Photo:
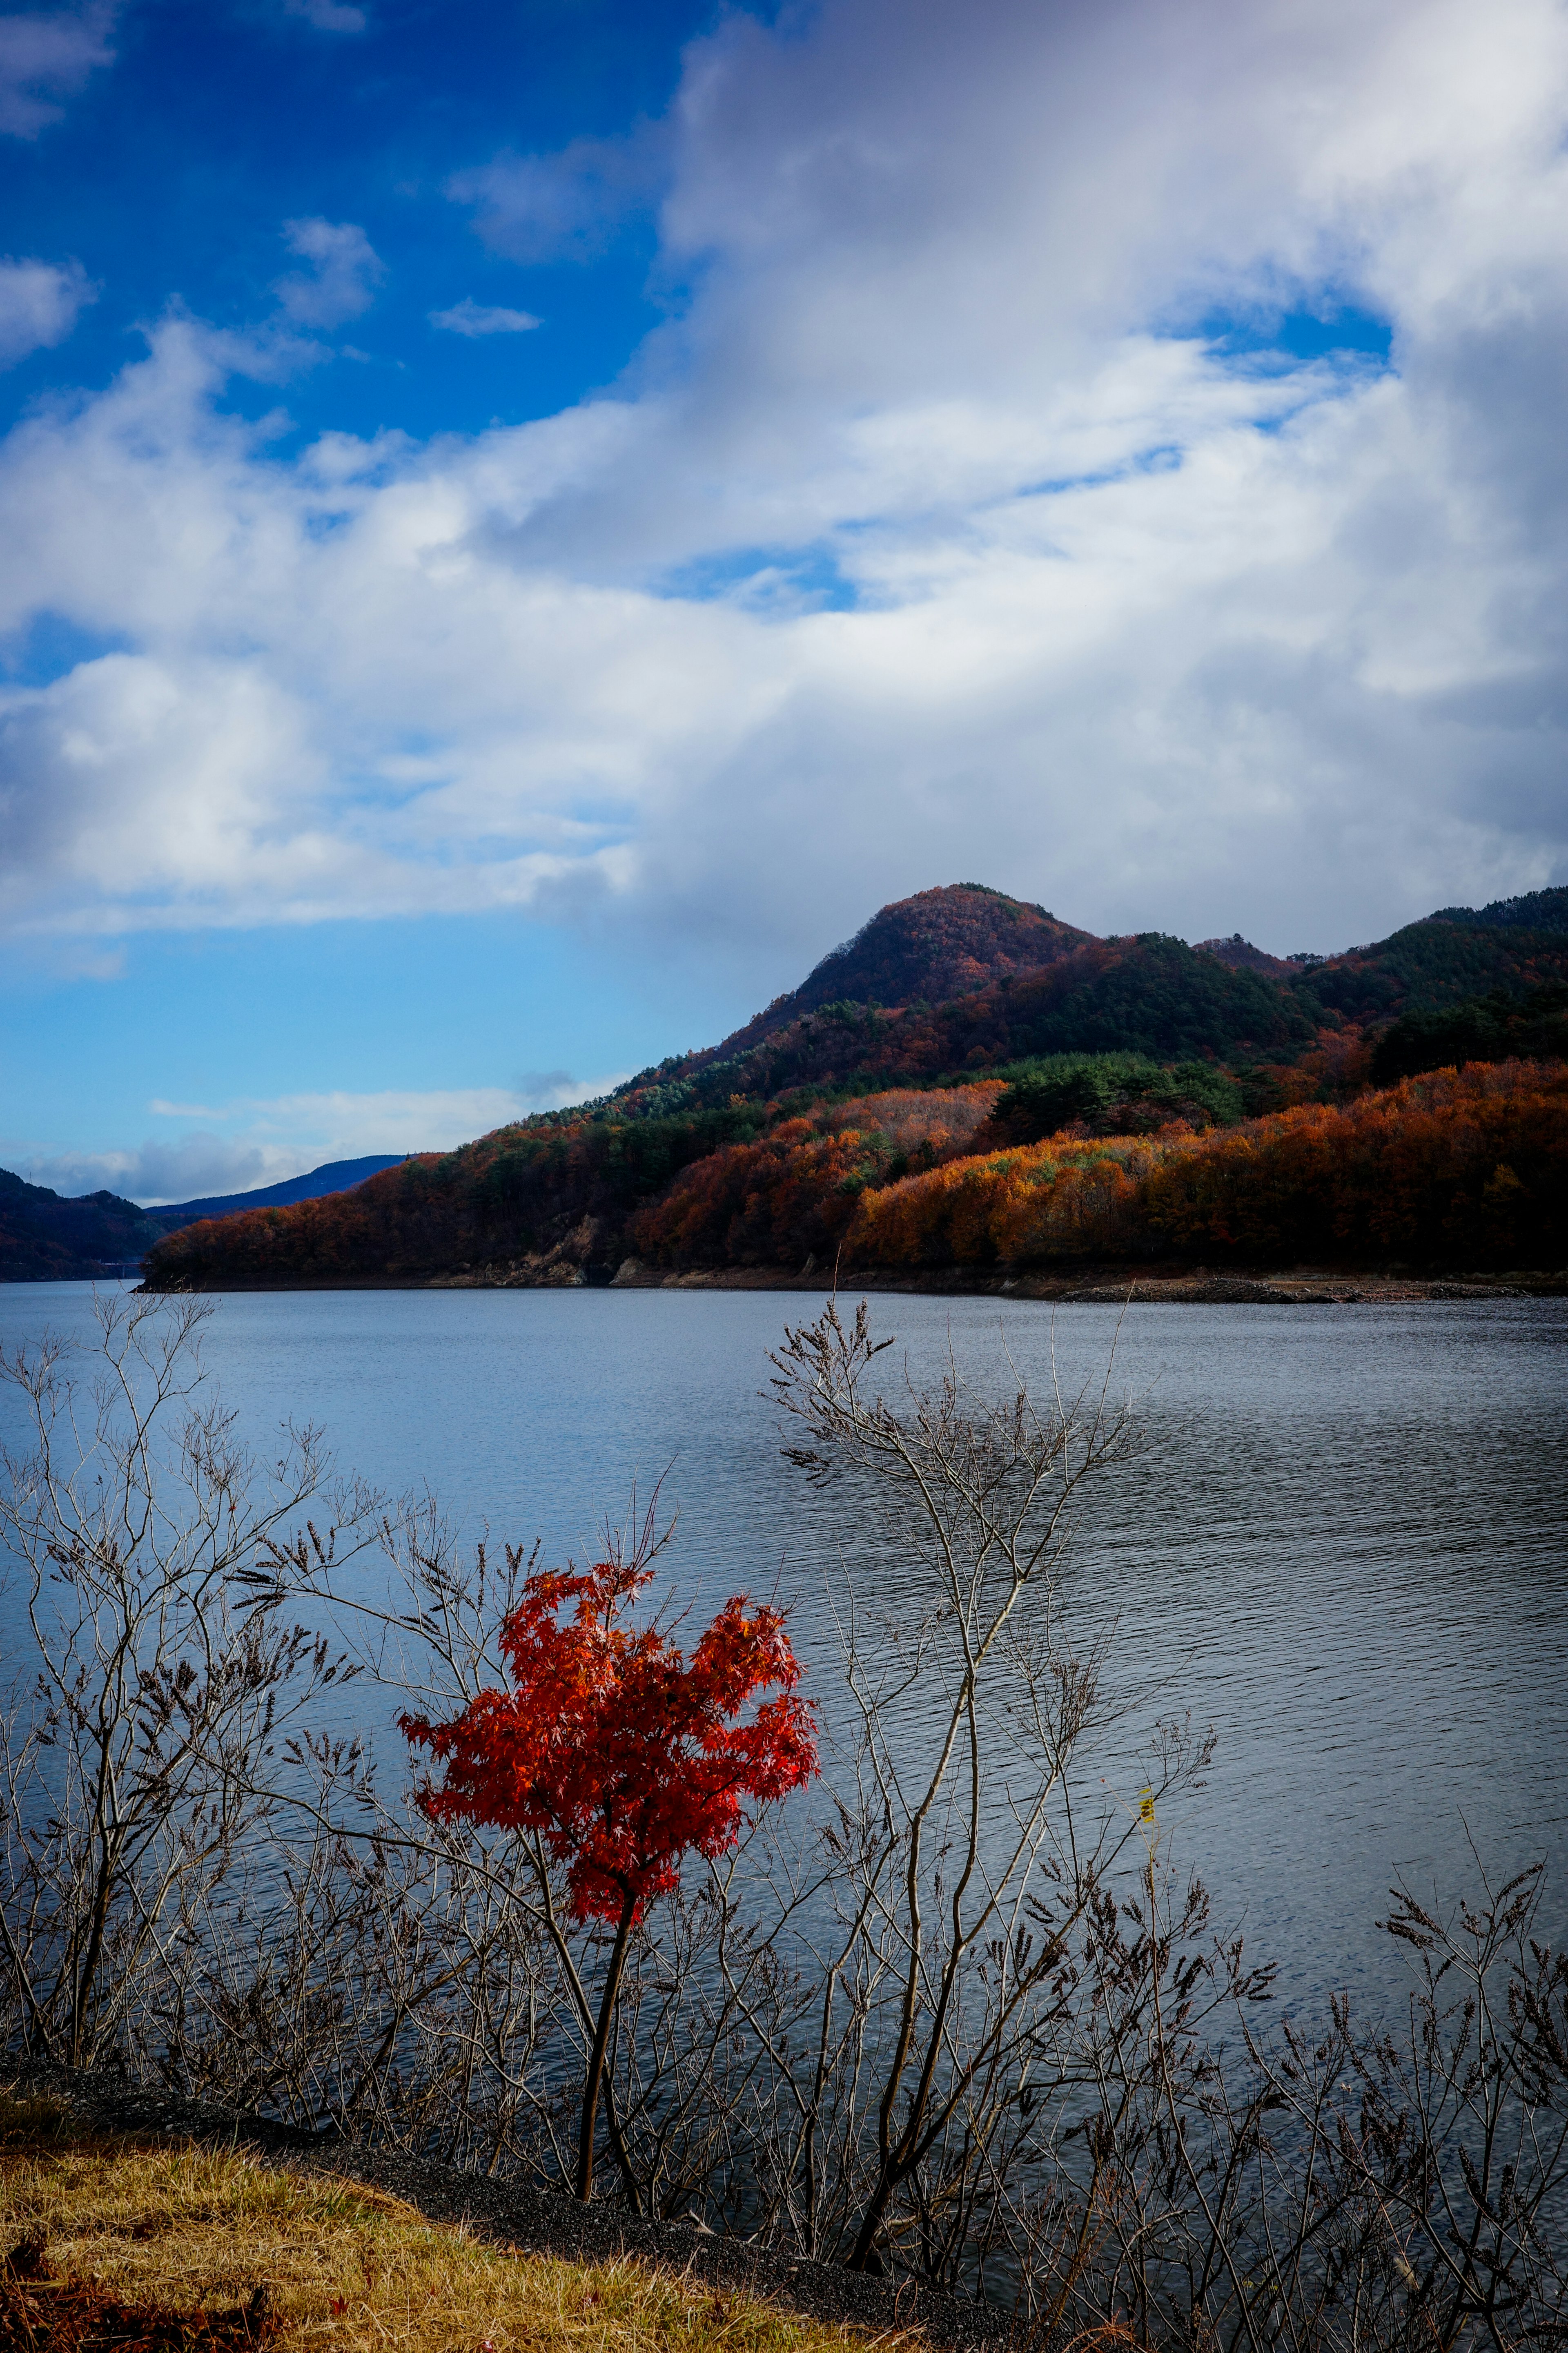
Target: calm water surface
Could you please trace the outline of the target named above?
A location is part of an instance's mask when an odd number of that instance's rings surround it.
[[[872,1302],[876,1329],[900,1343],[881,1363],[929,1374],[950,1342],[978,1385],[1005,1386],[1008,1355],[1032,1382],[1101,1375],[1114,1345],[1113,1392],[1138,1399],[1146,1443],[1085,1515],[1068,1586],[1075,1631],[1114,1621],[1113,1675],[1132,1701],[1130,1726],[1185,1708],[1219,1735],[1215,1767],[1165,1824],[1258,1951],[1279,1958],[1291,2000],[1319,2002],[1329,1985],[1360,1984],[1384,1999],[1401,1983],[1399,1957],[1372,1928],[1394,1874],[1449,1896],[1476,1883],[1467,1839],[1500,1874],[1542,1854],[1552,1862],[1551,1928],[1561,1936],[1568,1914],[1568,1303],[1532,1301],[1324,1308],[1134,1306],[1123,1315],[1101,1306],[888,1297]],[[324,1423],[341,1464],[387,1488],[426,1482],[464,1525],[583,1556],[603,1519],[664,1472],[681,1516],[671,1581],[708,1608],[741,1588],[789,1597],[797,1649],[826,1689],[836,1657],[831,1603],[849,1574],[896,1606],[901,1569],[784,1464],[764,1388],[767,1349],[817,1301],[763,1293],[400,1292],[227,1296],[209,1326],[208,1361],[258,1446],[289,1416]],[[0,1285],[0,1334],[7,1342],[89,1324],[87,1285]],[[1110,1783],[1137,1788],[1136,1759],[1124,1747],[1104,1760]],[[15,1406],[4,1399],[0,1430],[15,1440]]]

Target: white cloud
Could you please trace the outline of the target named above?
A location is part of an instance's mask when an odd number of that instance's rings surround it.
[[[469,337],[525,332],[539,328],[542,322],[532,313],[508,308],[478,305],[470,297],[466,297],[450,309],[429,313],[429,322],[435,327]]]
[[[1568,19],[1554,0],[1259,1],[950,7],[935,0],[828,0],[807,26],[778,32],[735,16],[693,49],[661,146],[663,269],[691,290],[617,391],[534,424],[422,445],[330,436],[295,459],[222,407],[223,369],[263,361],[178,318],[109,391],[18,425],[0,453],[0,630],[43,607],[128,646],[39,691],[0,694],[2,913],[16,932],[100,940],[129,929],[529,904],[730,955],[763,998],[883,899],[944,878],[993,881],[1096,927],[1246,932],[1283,951],[1371,937],[1429,906],[1534,886],[1568,871],[1563,786],[1568,477],[1557,417],[1567,357]],[[1257,324],[1345,301],[1390,320],[1393,365],[1242,352],[1199,325],[1217,313]],[[518,250],[590,237],[563,192],[594,177],[575,150],[555,175],[468,178],[498,242],[506,188]],[[322,325],[366,295],[374,259],[358,229],[315,223],[291,316]]]
[[[16,259],[0,257],[0,368],[9,367],[35,350],[55,346],[70,334],[81,308],[95,298],[95,290],[76,261],[60,268],[37,259]]]
[[[0,133],[31,140],[64,114],[62,100],[75,94],[94,69],[113,61],[109,38],[117,11],[111,0],[95,0],[80,8],[0,15]]]
[[[155,1099],[147,1107],[156,1117],[191,1119],[244,1133],[250,1141],[276,1140],[287,1133],[296,1149],[309,1147],[330,1158],[377,1152],[440,1150],[532,1112],[579,1101],[618,1082],[612,1080],[577,1082],[566,1071],[525,1074],[516,1088],[483,1087],[427,1091],[389,1090],[369,1092],[333,1091],[298,1093],[270,1098],[238,1098],[226,1103],[205,1104]]]
[[[288,248],[310,264],[310,271],[289,273],[276,282],[274,289],[286,313],[300,325],[328,328],[361,314],[374,301],[375,287],[384,279],[385,269],[361,227],[347,223],[334,224],[318,216],[286,221],[283,229]]]
[[[0,1139],[0,1164],[69,1197],[105,1187],[146,1206],[249,1189],[280,1182],[330,1162],[379,1154],[444,1150],[530,1113],[591,1098],[610,1090],[626,1073],[578,1080],[564,1071],[523,1074],[516,1086],[422,1091],[322,1092],[208,1105],[154,1100],[147,1108],[154,1120],[179,1125],[179,1132],[153,1135],[137,1147],[90,1153]]]
[[[475,206],[485,240],[514,259],[530,262],[588,258],[603,251],[627,222],[649,210],[667,182],[670,151],[669,125],[644,121],[623,139],[580,137],[556,154],[504,154],[487,164],[453,175],[447,192],[457,201]]]
[[[367,19],[364,8],[347,4],[347,0],[284,0],[285,15],[305,20],[315,29],[333,33],[357,33],[365,30]]]
[[[104,1189],[143,1206],[255,1189],[303,1173],[315,1164],[285,1148],[258,1146],[196,1130],[174,1144],[149,1139],[140,1148],[100,1151],[39,1149],[25,1144],[0,1142],[0,1157],[27,1182],[46,1187],[68,1198]]]

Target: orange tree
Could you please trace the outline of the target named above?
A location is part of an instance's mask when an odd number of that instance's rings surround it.
[[[795,1693],[801,1674],[778,1611],[732,1596],[702,1635],[689,1662],[656,1625],[627,1623],[627,1608],[653,1573],[634,1558],[605,1560],[584,1572],[535,1572],[499,1637],[513,1688],[479,1690],[458,1716],[442,1725],[404,1715],[401,1728],[446,1767],[443,1782],[422,1787],[419,1802],[431,1819],[539,1833],[564,1871],[573,1916],[614,1925],[614,1936],[584,2078],[575,2190],[579,2200],[592,2197],[595,2126],[608,2041],[632,1934],[652,1901],[674,1892],[687,1854],[715,1858],[733,1845],[750,1818],[746,1808],[779,1799],[817,1773],[813,1708]]]

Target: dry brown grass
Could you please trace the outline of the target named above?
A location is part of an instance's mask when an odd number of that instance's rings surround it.
[[[591,2353],[845,2353],[876,2345],[888,2353],[920,2353],[918,2337],[879,2337],[795,2316],[767,2304],[628,2261],[594,2265],[505,2252],[458,2228],[435,2224],[398,2200],[343,2179],[277,2168],[246,2152],[81,2137],[47,2102],[12,2103],[0,2095],[0,2251],[42,2234],[51,2276],[83,2280],[128,2304],[149,2304],[181,2312],[243,2304],[263,2286],[279,2323],[279,2353],[518,2353],[544,2347]]]

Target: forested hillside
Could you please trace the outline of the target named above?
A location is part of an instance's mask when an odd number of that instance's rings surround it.
[[[829,953],[799,987],[781,997],[711,1051],[691,1059],[700,1063],[733,1058],[825,1006],[847,1003],[875,1008],[943,1002],[975,992],[1010,975],[1038,969],[1076,946],[1089,944],[1093,935],[1058,922],[1045,910],[981,885],[953,885],[930,890],[881,909],[852,939]]]
[[[1338,1060],[1401,1014],[1442,1011],[1491,990],[1529,993],[1543,983],[1568,981],[1568,886],[1475,911],[1449,909],[1376,944],[1332,956],[1283,959],[1285,977],[1254,969],[1229,939],[1200,950],[1160,933],[1099,940],[1026,909],[1046,954],[1037,966],[994,970],[983,986],[943,997],[940,978],[952,965],[947,944],[928,902],[958,901],[953,921],[971,922],[973,886],[954,886],[885,909],[848,949],[827,960],[795,997],[782,998],[718,1049],[668,1059],[620,1089],[612,1103],[621,1116],[666,1115],[691,1105],[769,1099],[794,1089],[909,1084],[1064,1052],[1131,1051],[1174,1060],[1202,1055],[1240,1069],[1294,1065],[1315,1050]],[[888,944],[868,961],[883,965],[915,930],[914,910],[934,934],[933,963],[924,978],[912,957],[902,967],[906,992],[900,997],[827,991],[823,976],[863,976],[868,967],[851,961],[866,942]]]
[[[247,1202],[243,1195],[145,1208],[104,1190],[85,1197],[62,1197],[48,1188],[31,1185],[12,1172],[0,1170],[0,1282],[82,1280],[134,1271],[155,1243],[179,1227],[236,1212]],[[369,1171],[399,1165],[388,1155],[377,1155],[363,1161],[331,1164],[258,1193],[258,1207],[286,1203],[359,1183]]]
[[[1197,949],[1160,933],[1098,940],[998,893],[958,885],[889,907],[796,990],[718,1048],[666,1060],[599,1103],[505,1127],[451,1154],[414,1158],[344,1195],[196,1225],[158,1245],[147,1270],[153,1287],[448,1279],[541,1282],[606,1282],[628,1258],[659,1268],[802,1267],[831,1251],[847,1265],[1031,1265],[1074,1258],[1405,1258],[1429,1264],[1558,1266],[1564,1256],[1561,1203],[1568,1183],[1568,888],[1476,910],[1447,909],[1379,943],[1327,957],[1265,958],[1234,937]]]
[[[78,1280],[98,1276],[122,1264],[138,1262],[163,1231],[136,1205],[103,1190],[80,1198],[62,1198],[47,1187],[32,1186],[12,1172],[0,1169],[0,1281]]]

